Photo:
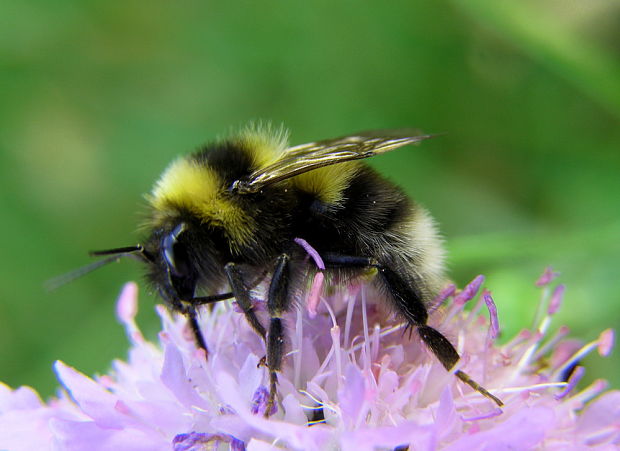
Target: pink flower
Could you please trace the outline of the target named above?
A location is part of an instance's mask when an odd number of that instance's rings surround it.
[[[288,349],[278,387],[280,404],[265,418],[268,372],[259,363],[266,349],[240,313],[224,302],[201,314],[200,324],[211,353],[208,362],[196,347],[184,317],[173,315],[161,306],[156,307],[163,323],[158,344],[145,340],[134,320],[137,309],[137,285],[127,283],[118,301],[117,315],[125,326],[131,345],[127,361],[115,360],[109,373],[91,378],[59,361],[54,367],[62,386],[57,398],[44,402],[27,386],[13,390],[0,384],[0,449],[21,450],[144,450],[269,449],[275,448],[308,450],[337,449],[360,451],[408,446],[415,450],[540,449],[579,449],[589,447],[609,448],[620,443],[620,391],[606,391],[606,382],[599,380],[580,390],[575,387],[585,371],[578,360],[595,348],[604,356],[610,352],[614,333],[608,330],[586,345],[566,339],[567,329],[561,327],[555,335],[548,334],[553,314],[559,308],[564,289],[543,290],[539,328],[523,331],[503,345],[495,343],[500,324],[493,299],[488,291],[478,294],[484,279],[480,276],[459,293],[449,286],[434,303],[444,307],[431,315],[431,325],[449,337],[462,355],[460,367],[506,403],[501,409],[447,372],[419,341],[403,334],[405,328],[388,315],[367,286],[346,287],[326,299],[321,297],[314,319],[306,308],[293,311],[287,317]],[[465,303],[472,303],[472,309],[464,310]]]

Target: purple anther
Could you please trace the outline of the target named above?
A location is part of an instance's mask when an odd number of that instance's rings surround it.
[[[464,304],[475,297],[479,290],[485,279],[484,275],[479,275],[471,281],[461,292],[456,295],[454,299],[455,303],[460,304]]]
[[[456,290],[456,285],[454,284],[450,284],[443,288],[442,290],[436,297],[432,302],[432,306],[436,307],[440,306],[446,299],[454,294]]]
[[[315,276],[308,296],[307,303],[307,309],[311,318],[315,317],[317,313],[317,309],[324,280],[324,276],[322,272],[318,272]]]
[[[325,270],[325,266],[323,261],[319,254],[308,242],[301,238],[295,238],[294,241],[299,245],[304,248],[304,249],[312,258],[315,262],[316,266],[321,270]]]
[[[553,315],[560,307],[562,302],[565,289],[565,285],[561,284],[556,287],[553,292],[550,301],[549,305],[547,310],[549,315]]]
[[[489,291],[485,289],[483,292],[483,298],[486,304],[489,311],[490,317],[490,330],[492,339],[496,339],[499,334],[499,325],[497,309]]]
[[[497,407],[492,410],[488,413],[477,416],[471,417],[461,417],[462,421],[474,421],[492,418],[500,415],[503,413],[502,409],[501,409]]]
[[[583,376],[585,373],[585,368],[582,366],[577,366],[569,378],[567,384],[561,392],[554,395],[555,400],[560,400],[569,394],[574,388]]]
[[[613,329],[607,329],[600,333],[598,344],[598,351],[600,355],[605,357],[609,355],[613,349],[615,338],[615,334]]]
[[[536,286],[541,287],[547,285],[557,277],[561,274],[558,272],[554,272],[551,266],[547,266],[549,267],[546,267],[543,273],[535,283]]]

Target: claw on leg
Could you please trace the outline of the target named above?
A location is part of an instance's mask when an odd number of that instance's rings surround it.
[[[270,383],[269,394],[264,414],[264,417],[267,418],[272,414],[276,412],[275,405],[276,405],[277,387],[277,373],[274,371],[270,371]]]
[[[265,354],[259,361],[257,364],[256,368],[266,367],[267,365],[267,357]]]

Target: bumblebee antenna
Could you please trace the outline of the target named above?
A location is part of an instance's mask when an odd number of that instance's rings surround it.
[[[115,255],[122,254],[131,254],[138,253],[143,254],[146,258],[146,253],[142,245],[136,245],[134,246],[129,246],[123,247],[104,250],[90,251],[88,255],[95,256]],[[151,259],[147,257],[148,260],[152,260]]]
[[[106,258],[96,261],[59,276],[53,278],[43,283],[47,292],[53,291],[61,287],[110,263],[119,261],[121,258],[138,254],[148,261],[153,261],[152,256],[146,252],[141,245],[140,245],[88,252],[90,256],[106,256]]]

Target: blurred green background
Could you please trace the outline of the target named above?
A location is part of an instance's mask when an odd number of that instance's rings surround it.
[[[110,266],[49,294],[42,289],[44,280],[89,262],[87,250],[134,244],[140,236],[134,231],[144,204],[142,197],[172,158],[253,119],[268,119],[291,128],[293,144],[362,130],[411,126],[447,135],[414,147],[375,158],[372,162],[434,213],[448,242],[451,276],[461,285],[482,272],[495,298],[506,337],[530,323],[540,292],[532,284],[547,264],[560,271],[567,289],[564,307],[553,327],[568,323],[576,336],[589,340],[620,321],[620,128],[620,2],[611,0],[483,0],[359,2],[222,2],[5,0],[0,8],[0,233],[2,260],[0,275],[0,379],[13,386],[28,384],[50,396],[57,384],[50,368],[58,358],[88,374],[106,371],[112,358],[126,356],[126,337],[114,317],[115,299],[124,281],[140,278],[140,267],[132,261]],[[588,357],[588,378],[606,377],[619,386],[620,352],[610,358]],[[142,294],[140,323],[153,336],[157,329],[152,297]]]

